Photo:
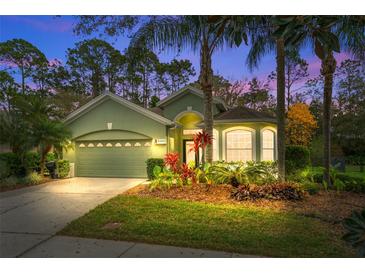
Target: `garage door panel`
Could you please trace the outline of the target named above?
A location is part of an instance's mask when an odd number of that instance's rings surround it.
[[[145,160],[151,157],[151,147],[139,146],[133,146],[136,142],[135,140],[128,142],[128,140],[121,141],[111,141],[112,147],[105,147],[106,142],[102,142],[104,147],[99,147],[95,146],[102,141],[95,141],[93,143],[94,147],[90,147],[86,146],[80,147],[81,142],[77,144],[76,152],[77,156],[76,167],[77,176],[104,177],[147,177]],[[114,145],[117,143],[123,144],[121,147]],[[132,146],[125,146],[126,143],[132,144]]]

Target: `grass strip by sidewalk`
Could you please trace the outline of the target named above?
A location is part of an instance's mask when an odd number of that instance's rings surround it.
[[[177,200],[166,200],[125,195],[119,195],[99,206],[82,217],[72,222],[58,234],[73,236],[104,239],[132,241],[226,251],[252,255],[279,257],[350,257],[354,255],[335,232],[331,229],[331,225],[314,219],[294,214],[267,209],[246,208],[238,205],[219,205]],[[104,224],[115,222],[121,223],[121,227],[114,229],[103,229]]]

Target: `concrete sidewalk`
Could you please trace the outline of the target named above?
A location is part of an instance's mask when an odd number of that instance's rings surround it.
[[[256,256],[250,256],[233,253],[179,247],[149,244],[130,242],[81,238],[64,236],[55,236],[31,249],[20,257],[35,258],[48,258],[52,257],[61,258],[142,258],[253,258]]]
[[[145,181],[144,179],[112,178],[72,178],[59,181],[56,181],[41,185],[0,193],[0,257],[18,257],[47,240],[52,238],[56,233],[64,227],[71,221],[78,218],[105,201]]]

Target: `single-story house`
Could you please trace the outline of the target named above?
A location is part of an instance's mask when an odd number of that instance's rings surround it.
[[[183,162],[194,161],[194,153],[190,151],[193,141],[193,135],[203,127],[203,92],[191,86],[187,86],[159,102],[155,108],[147,109],[141,107],[112,93],[105,93],[95,98],[72,113],[65,119],[65,123],[72,133],[72,141],[74,149],[64,150],[64,158],[72,162],[75,176],[106,177],[146,177],[146,165],[145,161],[149,158],[163,158],[167,152],[178,152]],[[237,161],[260,160],[275,160],[277,156],[276,141],[276,119],[269,114],[242,107],[228,109],[222,100],[214,97],[213,104],[214,125],[213,160]]]

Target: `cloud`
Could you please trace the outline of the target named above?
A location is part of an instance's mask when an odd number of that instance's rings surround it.
[[[12,19],[18,22],[29,25],[31,27],[44,32],[57,32],[62,33],[71,31],[73,27],[73,23],[70,21],[68,21],[61,17],[62,18],[56,18],[48,16],[15,16],[11,16]]]

